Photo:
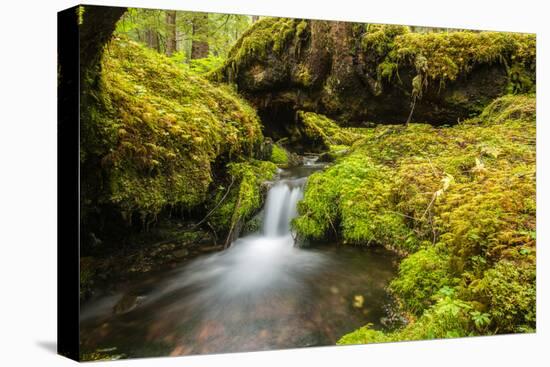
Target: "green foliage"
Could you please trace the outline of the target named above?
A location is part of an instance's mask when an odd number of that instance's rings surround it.
[[[487,313],[483,313],[478,311],[471,311],[470,314],[473,322],[478,331],[482,332],[490,324],[491,320],[491,315]]]
[[[404,259],[399,266],[399,275],[391,282],[390,287],[393,293],[397,295],[402,302],[405,310],[420,316],[426,308],[433,304],[433,297],[438,291],[444,287],[453,285],[453,279],[451,279],[449,272],[449,256],[440,249],[432,246],[422,249]]]
[[[190,70],[198,74],[206,74],[218,68],[223,64],[225,59],[221,57],[215,56],[211,56],[204,58],[191,60],[189,64]]]
[[[288,165],[289,161],[288,152],[282,147],[276,144],[273,144],[272,149],[272,151],[270,161],[280,166],[284,166]]]
[[[306,138],[316,143],[324,145],[327,148],[334,145],[350,145],[355,141],[361,138],[361,135],[355,130],[340,127],[332,120],[323,115],[310,112],[298,111],[297,115],[303,126],[302,131]]]
[[[456,298],[452,290],[448,293],[439,293],[437,302],[433,306],[426,310],[422,316],[417,320],[411,322],[405,328],[389,333],[385,333],[381,331],[373,330],[370,325],[343,336],[338,342],[339,345],[350,344],[361,344],[385,342],[415,340],[419,340],[462,337],[470,335],[476,335],[470,330],[473,323],[471,312],[473,306],[469,303]]]
[[[536,45],[536,35],[499,32],[479,32],[465,31],[418,33],[409,32],[407,27],[384,25],[369,25],[367,32],[363,35],[362,46],[365,53],[378,64],[378,79],[389,79],[394,75],[398,75],[398,68],[408,65],[414,67],[419,57],[426,59],[426,82],[438,82],[442,86],[448,81],[456,80],[461,74],[466,74],[477,65],[481,64],[502,63],[508,71],[510,83],[510,92],[517,93],[534,92]]]
[[[306,238],[319,239],[326,235],[329,229],[336,233],[341,231],[344,241],[351,243],[397,243],[405,240],[408,232],[399,215],[389,210],[389,202],[391,177],[387,168],[376,164],[368,157],[360,153],[353,153],[325,171],[316,173],[309,177],[306,188],[304,200],[299,203],[298,210],[300,215],[293,223],[295,229]]]
[[[203,202],[213,178],[211,163],[224,157],[235,159],[251,157],[263,139],[259,120],[254,110],[227,87],[213,85],[190,71],[182,70],[166,57],[126,39],[118,38],[108,45],[103,57],[101,78],[97,90],[84,95],[89,105],[83,113],[81,148],[81,161],[87,172],[101,171],[100,183],[87,176],[83,181],[84,187],[100,187],[101,191],[97,198],[89,198],[84,201],[97,201],[91,204],[113,204],[129,220],[133,213],[139,213],[144,221],[152,219],[165,207],[191,208]]]
[[[489,320],[493,320],[493,326],[501,332],[520,332],[526,329],[533,329],[536,324],[536,271],[534,262],[519,264],[513,263],[506,260],[500,260],[495,267],[486,271],[482,279],[471,287],[473,298],[479,298],[488,307],[483,326],[487,325]]]
[[[251,16],[232,14],[206,13],[180,11],[175,11],[176,17],[176,28],[178,35],[176,58],[177,62],[188,64],[193,69],[193,60],[190,60],[192,41],[204,41],[208,43],[210,53],[207,59],[213,58],[215,62],[206,62],[210,70],[221,65],[233,45],[240,36],[251,24]],[[158,9],[129,8],[117,24],[116,33],[153,48],[160,52],[166,52],[167,25],[166,20],[166,11]],[[197,34],[196,29],[202,29],[204,34]],[[201,72],[205,69],[201,67]]]
[[[196,75],[206,75],[220,67],[224,63],[225,59],[221,57],[211,55],[207,57],[203,58],[187,60],[188,56],[182,51],[177,51],[169,58],[186,71]]]
[[[213,226],[217,231],[224,232],[231,230],[238,222],[246,220],[252,217],[261,206],[262,202],[262,184],[266,181],[272,179],[276,171],[276,165],[271,162],[259,161],[253,160],[253,161],[241,163],[230,163],[228,166],[228,172],[233,182],[232,187],[219,187],[213,204],[220,202],[228,190],[230,191],[226,198],[213,214],[211,218],[211,222]]]
[[[290,40],[294,37],[300,37],[306,26],[303,21],[296,19],[267,17],[261,19],[253,24],[248,30],[244,32],[229,52],[228,57],[225,63],[222,67],[211,75],[215,78],[221,78],[221,73],[227,73],[227,77],[231,81],[238,67],[245,67],[252,61],[261,57],[264,57],[271,52],[278,54],[282,52]]]

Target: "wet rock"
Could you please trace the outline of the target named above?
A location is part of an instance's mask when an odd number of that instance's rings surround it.
[[[177,258],[183,258],[189,255],[189,251],[186,249],[181,249],[174,252],[173,251],[173,256]]]
[[[125,294],[118,303],[114,306],[113,310],[115,314],[122,314],[127,313],[131,311],[137,307],[144,299],[145,297],[138,296],[129,294]]]
[[[261,229],[263,214],[263,210],[256,215],[251,219],[244,224],[241,232],[243,236],[244,235],[251,234],[257,232]]]
[[[328,152],[325,152],[321,154],[320,153],[318,161],[321,162],[329,163],[334,161],[335,159],[334,155]]]

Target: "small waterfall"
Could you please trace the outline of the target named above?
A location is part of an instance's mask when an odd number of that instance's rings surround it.
[[[271,237],[284,236],[290,234],[290,222],[297,214],[297,204],[303,195],[303,185],[306,179],[296,179],[294,180],[282,180],[274,184],[268,192],[265,207],[265,213],[262,234],[267,237]]]

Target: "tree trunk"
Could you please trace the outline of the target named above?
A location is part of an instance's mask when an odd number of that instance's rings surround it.
[[[176,11],[166,11],[166,55],[170,56],[177,51],[176,36]]]
[[[109,41],[116,26],[116,23],[125,12],[127,8],[119,7],[110,7],[86,5],[83,15],[83,19],[79,27],[80,47],[80,55],[81,77],[88,69],[96,67],[99,63],[103,50],[103,46]]]
[[[158,33],[155,30],[151,29],[147,29],[145,32],[146,41],[148,46],[149,47],[156,50],[160,53],[160,49]]]
[[[191,54],[191,59],[204,58],[208,56],[209,50],[209,45],[207,40],[208,32],[208,13],[198,13],[193,19],[193,23],[192,28],[193,34]]]
[[[252,15],[252,23],[254,23],[258,21],[259,20],[259,16],[254,15],[253,17]]]

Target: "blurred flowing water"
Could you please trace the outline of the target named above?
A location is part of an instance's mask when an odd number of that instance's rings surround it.
[[[197,258],[176,268],[146,276],[129,283],[121,284],[117,292],[94,299],[81,308],[81,344],[83,352],[106,351],[130,357],[138,357],[247,351],[325,345],[333,345],[343,335],[368,323],[380,328],[389,301],[384,287],[395,274],[396,259],[393,254],[382,249],[365,249],[326,243],[309,250],[297,247],[289,223],[297,214],[296,204],[302,198],[307,176],[324,166],[306,158],[303,166],[281,171],[268,192],[264,209],[263,226],[259,232],[239,238],[227,250]],[[116,311],[118,306],[127,302],[127,306],[122,312]]]

